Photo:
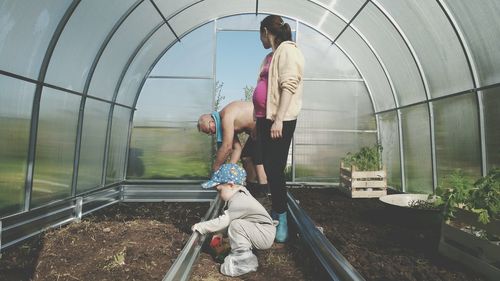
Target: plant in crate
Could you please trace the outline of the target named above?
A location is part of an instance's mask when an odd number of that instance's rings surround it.
[[[466,265],[492,279],[500,275],[500,169],[492,169],[487,175],[474,182],[468,178],[460,171],[456,171],[445,178],[443,185],[438,188],[437,193],[441,198],[444,207],[439,252]]]
[[[381,154],[382,150],[382,146],[378,144],[370,147],[362,147],[358,152],[354,153],[348,152],[346,156],[341,159],[340,172],[340,186],[347,190],[351,198],[362,198],[379,197],[387,194],[387,181],[385,168],[382,168]]]

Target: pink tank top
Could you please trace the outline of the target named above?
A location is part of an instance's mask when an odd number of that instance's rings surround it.
[[[266,108],[267,96],[268,78],[269,68],[272,57],[272,52],[266,56],[266,62],[262,69],[258,80],[257,85],[254,91],[252,101],[253,99],[254,108],[256,117],[266,117]]]

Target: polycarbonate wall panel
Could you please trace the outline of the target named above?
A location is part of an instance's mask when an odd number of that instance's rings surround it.
[[[392,80],[399,104],[401,106],[421,101],[426,99],[424,86],[419,71],[411,53],[400,35],[396,29],[389,21],[373,4],[369,3],[356,18],[351,25],[360,31],[370,43],[377,52],[388,71]]]
[[[195,127],[134,127],[132,136],[127,174],[127,179],[206,179],[211,167],[211,152],[212,142],[210,137],[199,133]]]
[[[430,130],[428,106],[425,104],[402,109],[401,116],[403,139],[403,147],[404,159],[406,192],[423,193],[433,193],[432,172],[431,147],[430,139]]]
[[[263,13],[284,15],[286,16],[297,19],[306,24],[311,26],[328,35],[334,37],[343,29],[346,24],[346,22],[332,12],[328,11],[321,7],[308,1],[296,0],[290,0],[285,2],[279,1],[268,0],[264,1],[259,1],[259,12]]]
[[[0,0],[0,69],[37,80],[42,61],[44,57],[47,47],[58,24],[71,2],[66,0],[15,1],[9,0]]]
[[[313,132],[315,133],[296,131],[294,135],[295,147],[294,145],[295,181],[338,182],[340,165],[341,158],[345,157],[348,152],[355,152],[364,146],[371,146],[375,144],[377,137],[376,133],[330,132]]]
[[[117,103],[132,106],[136,99],[139,89],[141,83],[154,62],[162,52],[164,50],[175,40],[176,40],[174,35],[170,30],[167,25],[162,25],[153,35],[141,48],[128,68],[119,89],[117,99]]]
[[[382,67],[373,53],[359,35],[354,32],[351,28],[347,28],[338,40],[336,44],[348,54],[357,66],[367,85],[368,89],[372,95],[375,108],[375,111],[380,111],[394,108],[395,106],[394,99],[390,85]]]
[[[217,18],[240,13],[255,13],[255,1],[239,0],[226,1],[212,0],[199,1],[199,2],[171,18],[169,22],[175,32],[180,36],[181,36],[195,27]]]
[[[363,82],[347,81],[304,81],[304,97],[302,110],[298,120],[297,128],[306,130],[313,129],[329,129],[352,130],[375,130],[376,126],[371,101]]]
[[[159,24],[163,22],[161,17],[154,8],[150,1],[143,1],[127,18],[116,32],[108,44],[102,55],[94,72],[90,85],[88,94],[97,97],[107,100],[112,100],[114,93],[115,93],[118,81],[122,74],[123,70],[127,67],[127,63],[142,40]]]
[[[131,110],[120,106],[115,106],[114,108],[112,121],[111,138],[109,147],[106,177],[106,185],[124,180],[125,175],[124,173],[128,142],[128,138]]]
[[[67,23],[59,39],[50,61],[45,80],[48,83],[83,93],[83,88],[89,71],[95,57],[104,40],[112,28],[115,23],[120,17],[130,6],[133,0],[110,0],[106,1],[92,0],[81,1]]]
[[[321,78],[336,79],[340,78],[345,79],[361,79],[358,72],[352,63],[347,57],[336,45],[332,45],[331,41],[316,31],[302,24],[299,27],[300,33],[298,40],[298,44],[304,55],[305,61],[304,78]]]
[[[401,166],[400,149],[399,134],[397,112],[395,111],[391,111],[379,115],[379,126],[380,138],[382,149],[382,161],[387,171],[387,182],[389,186],[398,190],[402,190],[401,173]]]
[[[197,29],[182,39],[182,41],[172,46],[164,56],[159,61],[156,66],[150,74],[152,76],[168,76],[211,77],[213,72],[213,54],[214,50],[213,37],[213,23],[207,24]],[[188,56],[184,55],[187,53],[191,54]]]
[[[372,2],[380,2],[390,15],[402,29],[405,35],[414,49],[420,62],[429,85],[430,93],[431,97],[437,97],[450,94],[455,93],[472,88],[472,80],[465,56],[458,39],[450,23],[438,4],[438,1],[431,0],[419,1],[406,1],[378,0]]]
[[[465,35],[467,43],[470,48],[477,71],[479,80],[479,86],[495,84],[500,82],[500,20],[498,13],[500,10],[500,1],[496,0],[483,0],[479,2],[463,0],[455,0],[451,1],[447,0],[446,4],[450,9],[453,15],[454,19],[458,22],[459,28]]]
[[[1,134],[0,143],[0,218],[22,210],[24,206],[25,180],[27,164],[30,129],[30,123],[35,85],[30,83],[0,75],[0,130]]]
[[[359,10],[366,0],[334,0],[336,1],[328,0],[319,0],[315,1],[319,3],[323,6],[333,11],[345,20],[350,21],[355,14]]]
[[[196,126],[198,118],[201,114],[212,112],[213,79],[148,79],[143,88],[137,104],[138,109],[134,117],[134,127],[131,140],[128,174],[128,178],[146,178],[150,179],[173,178],[206,178],[210,168],[211,158],[211,137],[198,132]]]
[[[84,115],[81,142],[80,155],[78,171],[77,193],[81,193],[89,190],[93,188],[101,186],[103,168],[104,154],[106,139],[106,134],[110,104],[98,101],[88,98],[86,101]]]
[[[137,106],[138,109],[134,116],[134,126],[146,126],[155,127],[159,126],[176,127],[185,127],[189,126],[196,128],[198,117],[203,113],[209,113],[211,109],[213,86],[213,80],[209,79],[154,79],[150,78],[146,82],[142,90]]]
[[[49,88],[43,88],[40,107],[34,171],[34,176],[31,207],[35,207],[54,200],[69,197],[71,192],[76,134],[78,115],[81,97],[73,94]]]
[[[448,98],[433,102],[435,129],[436,151],[438,182],[457,169],[461,169],[467,175],[475,179],[481,176],[481,157],[477,100],[475,92],[469,94]]]
[[[500,114],[499,110],[500,106],[500,87],[486,90],[483,93],[484,114],[485,124],[486,142],[487,170],[494,168],[500,168],[500,131],[499,127],[500,121]]]

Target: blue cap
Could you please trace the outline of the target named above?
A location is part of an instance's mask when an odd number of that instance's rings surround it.
[[[202,187],[208,189],[216,186],[220,184],[228,183],[232,183],[240,185],[244,185],[246,178],[246,174],[245,170],[236,164],[224,164],[215,172],[210,180],[202,184],[201,183]]]

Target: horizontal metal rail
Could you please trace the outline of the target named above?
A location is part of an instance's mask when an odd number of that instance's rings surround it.
[[[288,210],[298,230],[300,236],[312,251],[332,280],[353,281],[360,281],[365,280],[360,274],[340,253],[314,224],[310,217],[306,213],[299,205],[291,193],[288,193]]]
[[[193,266],[199,255],[201,251],[202,246],[206,238],[206,235],[202,235],[195,231],[191,236],[179,255],[163,279],[163,281],[179,281],[188,280],[191,274]],[[217,195],[206,214],[202,221],[209,220],[217,216],[219,210],[221,206],[222,199]]]

